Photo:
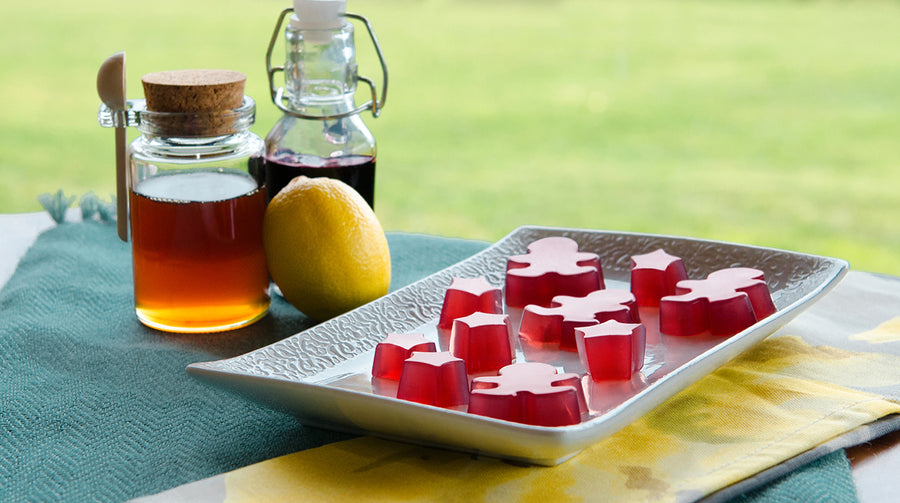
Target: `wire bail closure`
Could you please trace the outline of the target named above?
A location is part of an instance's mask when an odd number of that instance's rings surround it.
[[[368,19],[358,14],[347,13],[341,14],[345,17],[356,19],[364,24],[372,41],[382,69],[383,81],[380,99],[379,101],[375,82],[368,77],[357,75],[357,80],[365,82],[371,90],[371,99],[352,110],[334,115],[309,115],[298,112],[285,105],[284,87],[276,87],[274,79],[276,73],[284,71],[284,66],[273,66],[271,61],[275,44],[279,37],[284,20],[288,15],[294,12],[294,8],[287,8],[281,12],[269,43],[266,55],[266,64],[271,98],[276,107],[285,113],[302,119],[331,120],[342,118],[358,114],[366,110],[371,110],[372,115],[377,118],[380,114],[385,102],[388,83],[388,74],[386,65],[380,45]]]

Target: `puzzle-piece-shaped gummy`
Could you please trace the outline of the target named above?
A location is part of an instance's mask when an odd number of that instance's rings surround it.
[[[484,277],[480,276],[476,278],[453,278],[450,285],[446,291],[438,324],[438,328],[451,329],[455,319],[467,316],[475,312],[496,313],[502,313],[502,293],[500,288],[490,285]]]
[[[584,366],[594,381],[611,380],[626,380],[643,367],[646,344],[646,334],[644,326],[639,323],[622,323],[613,319],[602,323],[575,329],[579,356]]]
[[[528,245],[526,254],[509,257],[507,262],[506,283],[506,303],[511,307],[521,308],[531,304],[543,306],[549,306],[553,298],[558,295],[583,296],[591,292],[605,287],[599,256],[588,252],[579,252],[577,243],[573,239],[562,237],[549,237],[535,241]]]
[[[372,375],[376,377],[396,380],[400,378],[403,363],[415,351],[424,352],[428,351],[432,352],[436,351],[436,343],[426,340],[423,334],[401,334],[389,333],[382,342],[378,343],[375,348]]]
[[[680,281],[688,279],[686,269],[681,258],[668,254],[662,249],[658,249],[650,253],[631,256],[631,290],[640,306],[656,307],[663,296],[676,294],[676,284]]]
[[[458,406],[467,404],[469,399],[468,381],[465,365],[462,359],[454,357],[448,352],[414,352],[404,363],[398,389],[397,398],[445,408]]]
[[[498,376],[478,377],[473,380],[469,403],[468,412],[498,419],[540,426],[561,426],[580,423],[582,413],[587,410],[587,404],[578,374],[558,374],[553,366],[535,361],[510,365],[500,369]]]
[[[557,296],[553,298],[551,307],[528,305],[523,312],[519,335],[533,342],[558,343],[562,350],[576,351],[575,328],[590,325],[609,320],[617,320],[623,322],[639,322],[638,310],[634,295],[625,290],[605,289],[592,292],[583,297]]]
[[[508,315],[477,312],[466,317],[458,318],[454,321],[450,336],[450,351],[453,355],[465,361],[468,372],[473,374],[497,370],[511,363],[514,355],[514,347],[511,340],[511,323]]]
[[[716,271],[708,275],[706,280],[687,280],[677,283],[676,295],[663,297],[660,302],[660,332],[667,335],[684,336],[694,335],[708,331],[713,335],[731,336],[738,333],[774,313],[776,310],[762,272],[751,268],[730,268]]]

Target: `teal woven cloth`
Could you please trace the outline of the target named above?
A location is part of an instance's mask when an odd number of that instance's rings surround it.
[[[845,452],[840,450],[824,456],[791,473],[769,484],[734,498],[732,503],[749,502],[786,503],[809,502],[830,502],[839,503],[856,501],[856,491],[849,464]]]
[[[112,226],[92,223],[63,224],[40,235],[0,295],[0,501],[119,501],[160,491],[281,455],[344,439],[347,435],[302,426],[293,417],[188,378],[185,368],[189,363],[237,355],[294,334],[312,323],[280,298],[274,298],[269,316],[250,327],[227,333],[202,336],[168,334],[146,328],[136,320],[133,309],[130,245],[119,241]],[[467,257],[487,246],[484,242],[394,233],[388,235],[392,254],[393,290]],[[794,473],[791,478],[745,498],[778,500],[778,495],[804,494],[807,487],[826,487],[835,501],[853,501],[856,495],[845,457],[841,451]]]

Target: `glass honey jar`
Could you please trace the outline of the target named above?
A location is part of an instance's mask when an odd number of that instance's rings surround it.
[[[120,120],[135,128],[141,133],[129,146],[127,154],[130,234],[132,243],[135,307],[138,319],[147,326],[171,332],[216,332],[245,326],[266,315],[269,305],[269,279],[262,242],[262,226],[267,197],[264,175],[265,142],[249,130],[255,119],[255,101],[243,94],[244,74],[221,70],[182,70],[145,75],[142,79],[146,99],[130,101],[122,116],[101,108],[100,123],[114,128]]]

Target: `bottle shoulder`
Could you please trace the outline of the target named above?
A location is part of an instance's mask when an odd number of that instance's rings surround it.
[[[354,116],[333,120],[315,120],[301,119],[285,114],[268,133],[265,140],[267,154],[284,151],[328,157],[348,155],[361,155],[374,156],[376,143],[373,135],[360,117]]]

